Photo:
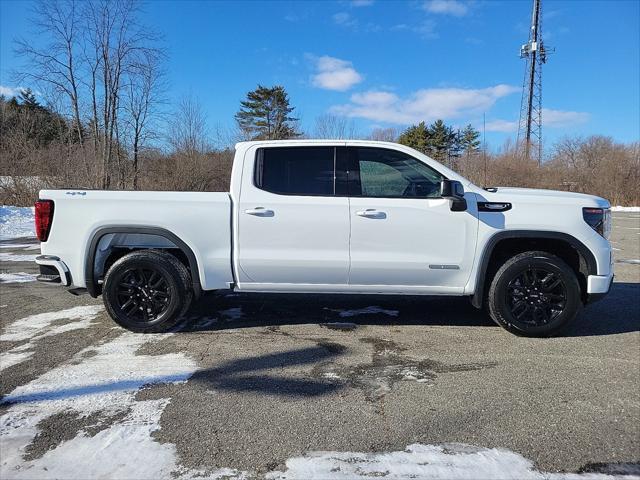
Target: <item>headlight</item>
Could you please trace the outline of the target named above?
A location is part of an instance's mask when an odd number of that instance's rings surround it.
[[[596,208],[585,207],[583,210],[583,215],[584,221],[588,224],[598,233],[605,238],[609,240],[611,229],[611,213],[610,209]]]

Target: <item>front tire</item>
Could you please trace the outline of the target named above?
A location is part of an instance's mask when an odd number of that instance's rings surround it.
[[[166,332],[174,327],[180,322],[190,305],[193,295],[190,283],[190,275],[185,266],[173,255],[159,251],[142,250],[130,253],[117,260],[108,271],[105,277],[103,287],[103,300],[107,311],[113,320],[121,326],[133,332],[146,333]]]
[[[519,335],[535,337],[546,337],[556,335],[568,327],[575,318],[582,304],[579,284],[575,272],[560,258],[547,252],[539,251],[529,251],[511,257],[497,272],[493,279],[488,296],[488,310],[493,320],[508,331]]]

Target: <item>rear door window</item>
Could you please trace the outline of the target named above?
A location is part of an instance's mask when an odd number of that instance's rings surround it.
[[[275,148],[263,148],[258,150],[256,161],[255,176],[255,185],[259,188],[274,193],[288,195],[331,196],[335,194],[335,164],[336,160],[334,147],[279,147]]]

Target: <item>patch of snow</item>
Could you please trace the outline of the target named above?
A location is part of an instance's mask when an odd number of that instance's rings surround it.
[[[34,207],[26,207],[0,206],[0,240],[4,240],[27,237],[35,237]]]
[[[368,479],[375,478],[402,479],[421,478],[438,479],[475,480],[481,478],[535,480],[587,480],[623,478],[639,478],[635,476],[613,476],[596,473],[575,474],[571,473],[549,473],[536,470],[532,462],[517,453],[501,448],[481,448],[460,444],[430,445],[415,444],[407,446],[406,450],[383,453],[321,452],[311,452],[302,457],[287,459],[285,471],[273,471],[266,474],[266,478],[272,480],[302,479],[307,480]]]
[[[0,341],[29,341],[0,354],[0,370],[4,369],[27,360],[33,355],[35,347],[34,342],[39,339],[60,334],[65,332],[89,327],[98,312],[102,310],[103,306],[82,306],[56,312],[51,312],[30,316],[16,321],[9,325],[0,337]],[[51,327],[52,323],[62,319],[70,319],[68,323]]]
[[[390,316],[397,316],[399,312],[396,310],[391,310],[383,309],[379,307],[375,306],[370,306],[365,308],[359,309],[350,310],[332,309],[326,309],[328,310],[339,313],[339,316],[344,318],[367,314],[384,314]]]
[[[75,329],[90,327],[91,322],[99,312],[103,309],[102,305],[95,305],[93,306],[79,306],[64,310],[33,315],[18,320],[10,324],[2,335],[0,335],[0,341],[21,341],[28,340],[32,341],[37,339]],[[51,324],[56,321],[66,319],[74,321],[69,323],[51,328]]]
[[[14,273],[0,273],[0,283],[20,283],[31,282],[36,281],[36,275],[23,272],[18,272]]]
[[[640,212],[640,207],[635,206],[631,207],[616,206],[612,206],[610,211],[619,212]]]
[[[640,264],[640,259],[618,259],[620,260],[616,260],[616,263],[636,264]]]
[[[196,363],[182,353],[149,356],[136,354],[139,348],[167,335],[132,334],[127,332],[110,342],[83,350],[74,357],[72,363],[54,368],[26,385],[18,387],[2,400],[13,404],[0,419],[0,434],[3,446],[3,454],[0,463],[0,478],[26,478],[169,478],[175,473],[180,478],[196,478],[205,474],[210,478],[241,476],[242,472],[223,468],[212,472],[189,471],[177,465],[175,444],[154,442],[150,434],[158,429],[161,416],[170,399],[135,401],[136,392],[146,385],[162,383],[184,383],[196,370]],[[46,452],[42,457],[28,461],[23,459],[25,450],[39,432],[37,424],[45,419],[63,412],[85,416],[93,414],[110,415],[126,411],[125,416],[92,436],[84,431]],[[131,461],[131,452],[136,452],[135,461]]]
[[[0,262],[8,261],[19,262],[35,262],[37,255],[14,254],[12,253],[0,253]]]
[[[0,248],[4,248],[21,249],[27,249],[27,248],[32,246],[32,244],[19,244],[11,243],[8,243],[0,245]]]
[[[24,362],[32,356],[34,352],[32,351],[28,351],[22,352],[9,350],[11,351],[0,353],[0,371],[1,371],[14,365]]]

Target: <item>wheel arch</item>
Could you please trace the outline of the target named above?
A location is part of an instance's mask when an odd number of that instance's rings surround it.
[[[571,235],[561,232],[545,231],[511,230],[496,233],[487,241],[482,253],[476,277],[475,291],[471,299],[472,304],[477,308],[481,308],[484,302],[485,294],[488,290],[487,283],[491,281],[497,270],[501,259],[529,250],[543,250],[558,256],[568,263],[578,277],[583,297],[583,301],[586,300],[586,276],[597,274],[597,265],[595,256],[581,241]]]
[[[102,227],[95,231],[89,241],[85,257],[85,279],[87,292],[94,298],[101,294],[101,290],[96,273],[96,256],[100,242],[105,236],[114,234],[135,235],[148,235],[164,239],[169,245],[162,246],[130,244],[117,245],[113,248],[127,248],[131,250],[154,249],[166,250],[177,249],[184,258],[189,268],[194,294],[198,298],[202,292],[197,259],[192,249],[179,237],[169,230],[159,227],[126,225],[126,226],[111,225]],[[100,267],[104,268],[108,260],[107,256]]]

